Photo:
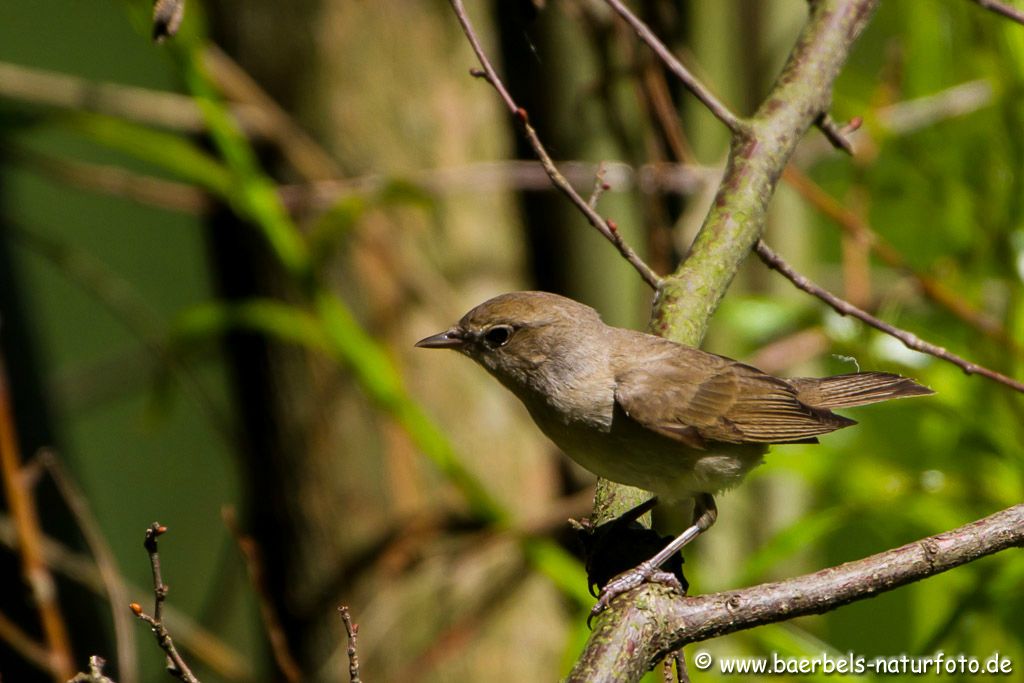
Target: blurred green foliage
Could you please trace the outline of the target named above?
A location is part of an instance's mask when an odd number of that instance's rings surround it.
[[[100,50],[89,75],[164,87],[176,80],[201,105],[212,148],[190,138],[87,112],[56,115],[2,101],[3,145],[72,157],[81,155],[187,183],[220,199],[263,236],[300,303],[261,299],[228,304],[213,297],[204,276],[201,239],[174,237],[197,221],[55,191],[15,165],[4,169],[6,218],[75,250],[84,242],[77,233],[88,222],[127,297],[110,296],[112,278],[63,263],[58,252],[8,233],[20,250],[17,275],[27,284],[49,374],[60,375],[95,361],[112,338],[125,345],[123,326],[139,318],[134,296],[149,304],[144,332],[177,362],[189,363],[219,405],[226,401],[222,371],[205,351],[227,331],[243,329],[320,353],[351,374],[379,411],[391,416],[425,457],[462,493],[475,520],[508,532],[510,516],[473,475],[446,435],[411,396],[392,356],[321,272],[371,211],[394,204],[432,212],[431,193],[395,175],[379,192],[345,194],[305,232],[297,226],[202,66],[206,36],[196,2],[183,33],[158,57],[144,43],[147,3],[128,3],[141,33],[124,41],[148,67],[131,72]],[[909,268],[933,277],[1003,327],[1010,342],[993,338],[921,295],[905,271],[868,261],[874,308],[888,321],[1010,376],[1024,375],[1024,54],[1024,30],[964,2],[922,3],[884,3],[836,85],[835,118],[865,117],[866,153],[856,158],[821,153],[804,170],[833,197],[853,205],[905,259]],[[777,447],[743,489],[723,497],[736,561],[722,572],[705,545],[687,551],[687,574],[694,589],[703,593],[766,581],[857,558],[948,529],[1024,500],[1024,399],[1005,388],[901,348],[879,333],[846,321],[781,282],[765,280],[751,263],[714,320],[710,349],[742,358],[802,330],[822,330],[831,356],[807,359],[798,372],[848,372],[851,357],[861,367],[910,374],[936,390],[936,397],[858,410],[859,426],[827,437],[819,447]],[[167,390],[166,371],[147,362],[131,396],[95,410],[58,416],[61,437],[130,578],[146,583],[136,535],[152,514],[175,509],[176,522],[189,525],[189,553],[234,566],[226,575],[242,580],[224,533],[204,535],[222,502],[241,498],[229,458],[193,411],[164,403],[159,426],[138,427],[149,391]],[[1024,666],[1024,556],[1012,551],[823,616],[736,634],[701,646],[719,657],[776,652],[785,655],[855,652],[864,656],[961,652],[984,658],[996,650]],[[827,217],[772,221],[767,236],[801,245],[800,268],[813,279],[841,292],[847,245]],[[528,561],[562,591],[574,617],[590,604],[580,564],[550,538],[526,537],[520,545]],[[167,559],[187,606],[214,613],[219,587],[200,580],[209,563],[190,575],[184,559]],[[989,96],[959,113],[933,96],[970,81],[985,84]],[[253,605],[247,601],[222,632],[260,651]],[[72,66],[15,42],[0,50],[0,59],[64,69]],[[762,519],[778,482],[799,491],[803,504]],[[898,129],[891,117],[916,102],[926,122]],[[587,635],[582,625],[566,635],[564,671]],[[722,40],[695,55],[703,63],[718,63],[733,46]],[[153,276],[154,252],[184,265]],[[170,488],[151,500],[142,485],[155,478]],[[108,309],[98,324],[95,303],[82,303],[90,288]],[[93,14],[79,10],[77,33],[92,31]],[[72,281],[64,284],[39,261],[40,254]],[[115,491],[104,481],[111,466],[122,471]],[[70,4],[51,2],[36,8],[40,17]],[[119,453],[115,459],[95,460],[102,450]],[[100,14],[118,22],[118,13],[106,7]],[[183,506],[179,490],[200,504]],[[0,28],[0,44],[16,32]]]

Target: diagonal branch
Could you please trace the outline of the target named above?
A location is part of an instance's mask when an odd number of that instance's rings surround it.
[[[793,283],[797,288],[818,298],[826,303],[841,315],[855,317],[870,326],[901,341],[907,348],[939,358],[960,367],[966,374],[976,374],[986,377],[1018,391],[1024,392],[1024,384],[998,372],[964,359],[944,348],[923,340],[911,332],[897,328],[877,318],[817,285],[796,271],[770,248],[763,240],[759,240],[755,246],[755,252],[768,267],[777,271]]]
[[[653,332],[690,345],[698,345],[703,338],[708,322],[736,272],[763,230],[767,207],[780,176],[801,137],[827,110],[831,101],[832,86],[856,38],[867,24],[877,4],[877,0],[820,0],[812,3],[810,16],[773,88],[752,119],[749,134],[734,135],[726,170],[713,205],[693,245],[689,256],[675,273],[666,279],[651,325]]]
[[[747,257],[764,228],[767,207],[779,179],[803,134],[817,122],[821,122],[831,103],[832,86],[854,42],[876,9],[879,0],[820,0],[810,3],[810,15],[769,95],[743,130],[734,134],[725,171],[710,210],[686,258],[676,271],[664,279],[648,328],[654,333],[691,346],[700,346],[709,321],[743,260]],[[640,501],[621,486],[599,481],[594,523],[601,524],[621,515]]]
[[[1024,25],[1024,11],[1011,6],[1005,2],[997,0],[971,0],[978,5],[986,9],[1018,23]]]
[[[735,114],[686,68],[644,22],[634,14],[619,0],[605,0],[607,4],[631,26],[638,36],[661,60],[665,65],[707,108],[717,118],[735,134],[743,134],[747,129],[747,124]]]
[[[650,585],[613,601],[613,613],[618,607],[619,617],[602,616],[581,659],[568,678],[569,682],[637,680],[664,655],[687,644],[800,616],[823,613],[935,575],[1003,550],[1024,545],[1024,504],[1020,504],[958,528],[865,558],[803,576],[744,589],[682,599],[662,586]],[[622,632],[634,634],[629,644],[636,650],[627,651],[615,645]],[[615,672],[596,680],[594,672]]]
[[[534,151],[551,181],[584,215],[590,224],[615,246],[626,261],[632,265],[646,283],[656,291],[660,290],[662,278],[649,267],[623,239],[615,222],[600,215],[572,186],[556,167],[552,159],[529,122],[527,112],[515,102],[497,73],[483,49],[463,5],[462,0],[450,0],[451,5],[482,67],[482,71],[474,69],[471,73],[488,81],[497,91],[506,107],[520,125],[524,135]]]
[[[923,295],[968,325],[996,341],[1019,355],[1024,354],[1024,346],[1010,335],[999,320],[973,307],[966,299],[940,280],[926,273],[915,270],[901,253],[859,215],[844,206],[801,171],[791,164],[784,171],[783,180],[819,212],[830,219],[842,230],[854,240],[865,244],[885,263],[909,277],[915,282]]]
[[[42,552],[41,543],[42,534],[35,497],[25,475],[22,464],[13,403],[13,393],[9,381],[4,357],[0,353],[0,478],[4,497],[16,524],[22,578],[26,585],[37,612],[53,680],[58,683],[65,681],[73,675],[71,642],[59,601],[56,582]]]

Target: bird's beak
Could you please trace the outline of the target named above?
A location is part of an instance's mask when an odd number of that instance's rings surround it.
[[[427,337],[417,342],[414,346],[422,348],[445,348],[456,349],[462,346],[465,341],[459,328],[452,328],[444,332]]]

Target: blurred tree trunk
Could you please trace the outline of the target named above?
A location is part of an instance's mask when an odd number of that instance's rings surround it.
[[[512,541],[497,541],[482,549],[465,534],[438,538],[427,546],[395,543],[410,522],[428,524],[441,513],[459,508],[457,499],[398,429],[365,401],[354,381],[330,362],[301,352],[236,339],[232,349],[238,393],[246,408],[244,455],[252,476],[252,521],[271,566],[272,590],[302,669],[315,680],[337,680],[344,658],[336,605],[348,602],[361,625],[361,657],[368,680],[429,679],[494,679],[494,662],[502,661],[503,678],[522,681],[550,677],[562,652],[563,617],[552,587],[535,575],[523,576],[521,555]],[[399,180],[405,172],[506,158],[511,135],[487,85],[467,77],[473,56],[442,3],[279,2],[250,0],[224,2],[216,22],[220,42],[332,152],[346,176],[379,174]],[[527,425],[525,413],[503,390],[458,355],[412,350],[414,340],[445,327],[472,304],[522,284],[523,238],[509,191],[438,197],[428,209],[399,201],[366,211],[329,265],[328,277],[375,337],[388,341],[398,362],[411,367],[419,385],[412,387],[489,489],[520,516],[541,510],[559,486],[549,449]],[[230,295],[287,294],[288,286],[269,276],[258,248],[239,251],[242,231],[219,240],[218,260]],[[521,633],[514,616],[524,610],[545,615],[546,632]],[[454,644],[440,640],[450,629],[472,623],[471,637]],[[507,584],[514,600],[493,600],[493,590]],[[420,564],[414,584],[402,570]]]

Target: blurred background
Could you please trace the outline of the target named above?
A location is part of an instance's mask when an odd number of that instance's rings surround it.
[[[344,632],[336,607],[347,603],[357,623],[364,681],[551,681],[566,674],[584,642],[590,598],[567,519],[588,514],[594,481],[544,441],[514,398],[463,357],[411,348],[487,297],[512,289],[535,288],[564,293],[597,307],[608,323],[643,328],[651,294],[629,267],[550,186],[488,84],[467,74],[477,64],[446,1],[189,0],[181,34],[159,46],[151,41],[150,2],[0,2],[0,340],[8,390],[0,407],[16,427],[18,461],[6,458],[0,532],[0,675],[6,681],[64,680],[97,653],[120,683],[166,680],[163,655],[126,603],[152,611],[152,581],[142,533],[155,519],[169,528],[160,545],[172,635],[202,681],[347,681]],[[1024,29],[962,0],[883,4],[836,84],[833,113],[839,122],[862,116],[852,160],[810,130],[773,198],[767,240],[807,276],[884,319],[984,365],[1020,378],[1024,361]],[[713,322],[704,347],[786,376],[883,369],[916,377],[937,396],[857,410],[858,425],[810,446],[777,447],[743,487],[722,496],[717,527],[684,553],[692,592],[707,593],[782,578],[857,558],[957,526],[1024,500],[1024,400],[1011,390],[920,354],[829,310],[750,258]],[[702,221],[726,157],[727,134],[598,1],[469,2],[485,47],[552,153],[586,197],[603,162],[601,209],[661,274],[673,270]],[[1024,669],[1024,556],[1010,551],[836,612],[736,634],[700,646],[716,656],[963,653],[983,658],[998,650]],[[807,15],[804,0],[646,1],[633,4],[660,37],[736,110],[749,114],[767,92]],[[25,581],[25,566],[55,580],[56,594],[38,602]],[[683,521],[659,510],[658,526],[676,532]],[[19,551],[16,528],[29,529],[35,542]]]

